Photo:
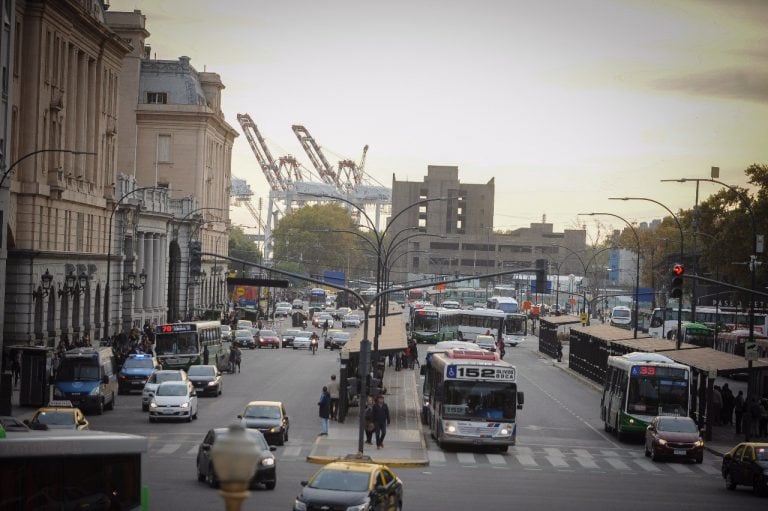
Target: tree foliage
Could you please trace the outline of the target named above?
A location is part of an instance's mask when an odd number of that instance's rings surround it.
[[[230,257],[232,257],[256,263],[262,263],[262,253],[257,244],[248,237],[241,227],[232,227],[229,232],[228,249]],[[230,263],[229,266],[232,269],[240,269],[240,265],[236,263]]]

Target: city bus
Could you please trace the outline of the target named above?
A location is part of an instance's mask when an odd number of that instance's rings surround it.
[[[682,325],[682,342],[691,344],[702,347],[714,348],[714,328],[709,328],[706,324],[689,322]]]
[[[443,301],[451,301],[458,302],[461,308],[471,308],[486,302],[487,293],[485,289],[474,288],[470,287],[458,287],[456,288],[446,288],[442,295]]]
[[[222,340],[220,332],[221,323],[214,321],[177,323],[158,325],[156,329],[155,350],[158,360],[164,369],[181,369],[188,370],[190,366],[204,364],[207,352],[208,363],[217,366],[222,372],[228,368],[229,346]]]
[[[715,343],[714,349],[742,357],[745,355],[745,343],[750,339],[749,331],[744,329],[718,333]],[[768,337],[764,335],[755,333],[753,337],[755,340],[759,358],[768,358]]]
[[[517,301],[515,298],[504,296],[493,296],[487,299],[487,308],[500,310],[506,313],[517,313],[519,310],[519,306]]]
[[[691,371],[688,366],[677,363],[665,356],[655,353],[634,352],[621,356],[609,356],[608,360],[601,404],[601,417],[606,432],[614,432],[621,441],[627,434],[644,434],[648,425],[653,418],[659,415],[688,416],[690,411],[690,388]]]
[[[323,309],[327,306],[327,295],[325,290],[321,288],[314,288],[310,290],[309,297],[309,307],[317,307]]]
[[[626,306],[616,306],[611,309],[610,321],[610,325],[626,329],[630,329],[632,322],[632,312],[630,308]]]
[[[15,431],[9,429],[0,441],[0,509],[11,511],[52,509],[71,510],[137,510],[142,509],[142,491],[145,455],[148,443],[145,437],[118,433],[84,430],[80,431],[56,429],[50,430]]]
[[[448,444],[466,444],[496,446],[503,452],[516,443],[516,415],[518,409],[522,409],[524,401],[523,393],[517,391],[517,376],[515,367],[499,359],[496,354],[481,350],[463,350],[449,349],[443,353],[433,353],[424,371],[423,401],[424,406],[422,419],[429,428],[432,436],[441,448]]]
[[[425,301],[427,298],[427,294],[424,289],[418,288],[408,290],[408,299],[407,297],[408,302],[421,301]]]
[[[409,324],[410,339],[418,343],[427,343],[434,344],[441,341],[445,341],[457,339],[459,335],[458,327],[459,311],[439,308],[425,308],[417,309],[413,308]]]
[[[482,335],[487,334],[498,338],[499,330],[502,326],[506,318],[506,313],[500,310],[494,309],[476,309],[460,311],[459,324],[458,328],[460,337],[463,340],[474,341],[477,335]]]
[[[691,310],[687,308],[682,308],[682,322],[693,322],[702,323],[713,328],[717,325],[718,330],[733,330],[749,328],[749,315],[748,311],[725,307],[700,306],[696,308],[696,316],[695,321],[691,315]],[[653,310],[648,331],[650,336],[671,339],[676,338],[677,326],[677,308],[657,308]],[[765,311],[755,312],[755,332],[762,334],[768,333],[768,315]]]
[[[525,341],[527,334],[528,319],[526,315],[522,313],[505,314],[503,336],[503,340],[505,344],[513,347]]]
[[[493,296],[511,297],[516,298],[517,296],[517,291],[514,286],[506,285],[498,285],[493,288]]]

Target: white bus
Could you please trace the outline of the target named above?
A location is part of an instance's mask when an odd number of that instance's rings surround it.
[[[607,432],[615,432],[620,440],[627,434],[643,434],[651,420],[658,415],[689,416],[690,407],[690,384],[691,372],[690,367],[677,363],[665,356],[654,353],[634,352],[621,356],[610,356],[608,359],[601,406],[601,419]]]
[[[424,406],[423,420],[430,430],[431,434],[441,448],[447,444],[467,444],[496,446],[503,452],[516,442],[516,414],[518,409],[522,409],[524,401],[523,393],[517,390],[516,368],[508,363],[501,360],[493,353],[477,350],[458,350],[450,349],[443,353],[433,353],[425,370],[425,377],[423,390]]]
[[[682,322],[692,322],[701,323],[711,327],[719,325],[720,329],[735,330],[749,328],[749,315],[748,311],[725,307],[699,306],[696,310],[696,318],[693,320],[690,308],[683,308],[681,316]],[[650,336],[671,339],[676,338],[677,326],[677,308],[662,309],[657,307],[653,311],[648,332]],[[762,334],[768,333],[768,315],[763,311],[755,312],[755,332]]]
[[[504,296],[491,296],[487,301],[487,309],[497,309],[509,314],[519,312],[519,306],[517,301],[515,298]]]
[[[617,306],[612,308],[611,312],[610,321],[610,325],[626,329],[630,328],[632,321],[632,312],[630,308],[625,306]]]
[[[473,341],[477,335],[491,335],[498,339],[499,328],[503,326],[506,315],[503,311],[495,309],[475,309],[460,311],[458,323],[459,338],[463,340]]]
[[[454,301],[459,303],[461,308],[470,308],[486,302],[487,297],[487,293],[485,289],[466,287],[455,287],[453,288],[446,288],[442,295],[443,300]]]
[[[17,431],[8,429],[6,438],[0,439],[0,509],[7,510],[48,509],[137,510],[142,509],[143,462],[147,447],[147,439],[141,436],[97,431],[49,430]]]

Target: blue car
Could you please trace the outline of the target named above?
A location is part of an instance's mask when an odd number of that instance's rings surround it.
[[[125,394],[134,391],[142,391],[146,382],[149,377],[159,366],[157,359],[151,354],[131,354],[125,361],[118,375],[118,394]]]

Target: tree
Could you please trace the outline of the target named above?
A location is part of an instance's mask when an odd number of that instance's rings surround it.
[[[262,263],[262,253],[255,242],[248,237],[241,227],[232,227],[229,233],[228,249],[230,256],[236,258],[251,262],[258,263]],[[229,263],[229,269],[240,269],[240,265],[236,263]]]

